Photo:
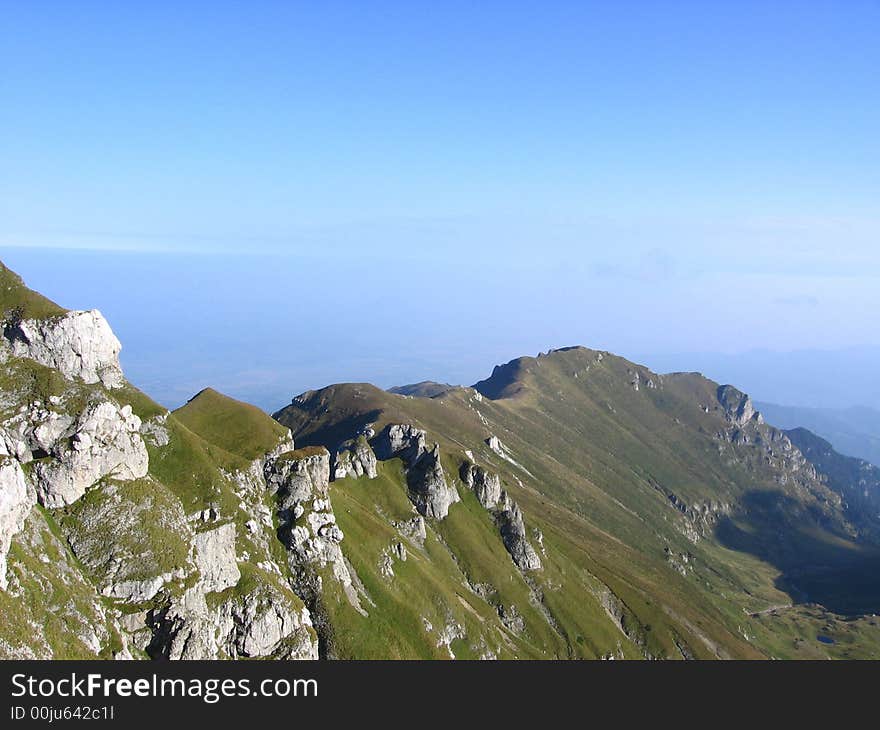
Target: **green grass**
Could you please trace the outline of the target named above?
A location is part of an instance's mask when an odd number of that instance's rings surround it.
[[[142,580],[188,567],[190,536],[180,504],[174,494],[163,485],[149,478],[132,481],[105,481],[71,505],[55,512],[60,527],[81,563],[85,565],[92,580],[98,585],[105,585],[112,577],[114,581]]]
[[[40,294],[27,288],[20,277],[0,262],[0,314],[4,315],[12,309],[18,306],[23,310],[24,319],[42,319],[63,314],[67,311]]]
[[[174,411],[174,415],[178,421],[210,443],[230,453],[250,461],[260,457],[272,450],[287,433],[287,429],[256,407],[233,399],[208,388],[199,393],[184,406]]]
[[[48,651],[50,656],[73,659],[110,658],[112,649],[119,649],[119,639],[101,612],[105,604],[82,573],[79,563],[75,560],[46,512],[38,508],[32,511],[26,522],[24,530],[15,537],[9,555],[10,591],[0,591],[0,642],[3,652],[29,650],[40,658]],[[95,652],[84,639],[94,632],[99,637],[100,645]]]
[[[424,548],[405,540],[407,561],[394,560],[394,578],[383,577],[379,570],[380,557],[395,542],[402,539],[391,523],[412,518],[415,514],[407,497],[402,468],[398,460],[380,463],[380,475],[375,480],[343,479],[330,485],[336,517],[346,536],[341,546],[372,601],[360,600],[369,617],[358,615],[330,578],[325,580],[325,603],[333,625],[333,649],[340,658],[407,658],[442,659],[450,657],[446,646],[438,646],[438,630],[450,623],[462,625],[466,636],[452,643],[456,658],[477,658],[488,649],[505,659],[517,656],[539,658],[542,652],[501,627],[495,607],[475,595],[467,588],[466,579],[450,552],[451,547],[429,526]],[[501,561],[507,580],[514,578],[512,565],[506,553],[495,544],[493,558]],[[472,518],[462,510],[460,521],[467,522]],[[487,531],[488,527],[482,522],[475,530]],[[425,619],[433,629],[426,632]]]
[[[427,430],[429,441],[439,441],[447,474],[454,475],[465,448],[473,451],[477,462],[500,474],[509,492],[523,506],[527,527],[541,527],[547,547],[543,571],[532,576],[558,629],[534,619],[535,608],[522,602],[527,589],[515,573],[504,575],[510,560],[494,536],[490,519],[461,484],[462,503],[452,506],[448,519],[434,526],[445,550],[456,555],[455,569],[473,583],[491,584],[496,590],[489,603],[510,602],[522,611],[527,627],[522,641],[532,641],[541,652],[587,658],[607,655],[681,657],[681,651],[696,657],[756,657],[778,655],[780,648],[764,634],[752,639],[746,611],[790,599],[780,587],[779,551],[759,552],[774,545],[767,525],[782,525],[789,553],[802,564],[822,560],[843,569],[862,558],[845,533],[845,524],[824,499],[821,485],[810,486],[817,497],[777,482],[777,467],[765,464],[761,449],[718,442],[714,435],[726,425],[714,399],[717,385],[696,374],[659,376],[620,358],[580,348],[522,360],[499,374],[497,383],[487,388],[505,397],[478,401],[470,389],[454,388],[434,398],[403,398],[363,384],[343,384],[312,393],[276,414],[301,444],[335,443],[370,422],[377,432],[387,423],[413,423]],[[728,502],[735,510],[761,492],[780,493],[801,506],[781,523],[758,503],[743,524],[760,540],[744,549],[730,549],[711,527],[696,545],[684,535],[685,518],[666,498],[671,493],[688,505]],[[364,520],[374,520],[389,488],[386,475],[368,492],[375,505],[362,505]],[[609,619],[597,597],[609,591],[623,611],[626,636]],[[500,437],[522,469],[490,452],[483,442],[491,433]],[[334,502],[360,493],[349,479],[334,487]],[[690,554],[686,575],[679,575],[665,555]],[[793,630],[814,634],[811,617],[804,616]],[[347,554],[360,548],[347,537],[343,547]],[[639,373],[640,390],[632,388],[634,373]],[[348,530],[360,535],[361,528],[349,522]],[[821,579],[838,580],[833,570]],[[406,495],[401,480],[396,493]],[[829,586],[819,586],[833,597]]]

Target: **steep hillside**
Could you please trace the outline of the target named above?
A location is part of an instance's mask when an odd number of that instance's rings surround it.
[[[407,423],[424,430],[450,464],[445,472],[457,475],[462,461],[474,462],[498,475],[506,491],[520,504],[528,527],[540,530],[547,553],[544,569],[529,577],[544,595],[564,600],[587,582],[631,613],[630,625],[651,627],[646,655],[675,656],[702,651],[718,656],[823,656],[874,650],[874,638],[860,639],[855,648],[844,637],[854,632],[874,637],[871,619],[856,616],[876,609],[878,552],[845,508],[840,491],[802,455],[786,434],[764,424],[746,395],[693,374],[659,375],[610,354],[568,347],[536,358],[521,358],[496,369],[491,377],[472,388],[454,388],[429,398],[400,397],[362,384],[340,385],[300,396],[276,415],[300,443],[336,444],[360,432],[375,442],[389,424]],[[591,635],[601,623],[591,619],[586,632],[571,627],[562,608],[550,618],[566,637]],[[559,579],[548,576],[557,559],[578,567]],[[463,504],[452,504],[442,526],[462,510]],[[460,479],[455,485],[462,496],[470,491]]]
[[[386,392],[367,384],[340,384],[299,396],[272,417],[208,388],[171,413],[126,382],[118,360],[120,344],[99,312],[68,312],[26,288],[11,271],[0,271],[4,324],[0,358],[0,656],[54,658],[655,658],[880,657],[880,631],[873,616],[880,604],[876,474],[805,432],[784,433],[767,425],[744,393],[693,374],[660,375],[607,353],[571,347],[505,364],[472,388],[423,383]]]
[[[2,268],[4,336],[0,344],[0,614],[0,656],[9,658],[140,657],[197,658],[248,657],[317,657],[317,638],[307,610],[292,588],[286,548],[276,538],[275,504],[264,475],[273,459],[294,449],[288,431],[257,409],[206,391],[175,413],[169,413],[125,381],[118,360],[120,344],[99,312],[67,312],[27,289],[15,275]]]
[[[770,422],[783,429],[789,430],[804,428],[830,442],[835,450],[842,454],[861,459],[880,466],[880,410],[868,407],[854,407],[842,409],[830,409],[794,407],[765,403],[757,404]]]

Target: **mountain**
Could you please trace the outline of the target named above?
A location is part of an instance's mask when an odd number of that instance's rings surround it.
[[[842,454],[866,460],[876,465],[880,465],[880,411],[867,407],[856,407],[841,409],[815,408],[807,408],[765,403],[755,404],[771,422],[785,429],[805,428],[826,439]]]
[[[0,656],[52,658],[763,658],[880,657],[880,585],[876,474],[805,431],[787,433],[768,425],[745,393],[692,373],[661,375],[609,353],[575,347],[512,360],[471,388],[424,383],[388,392],[364,383],[338,384],[297,396],[273,417],[207,387],[171,413],[129,384],[119,364],[120,343],[99,311],[69,312],[30,290],[7,268],[0,268],[0,304],[5,312],[0,363]]]
[[[388,392],[393,394],[417,397],[435,397],[442,394],[455,386],[444,383],[439,383],[432,381],[423,381],[418,383],[392,387],[388,389]]]

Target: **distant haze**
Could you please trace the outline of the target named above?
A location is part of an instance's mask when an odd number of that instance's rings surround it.
[[[571,343],[610,350],[660,371],[697,370],[718,381],[734,383],[760,400],[799,406],[847,407],[857,405],[880,407],[880,346],[786,351],[747,349],[752,344],[768,345],[777,339],[776,329],[755,314],[747,327],[742,308],[727,305],[712,293],[686,301],[687,294],[656,291],[652,303],[643,281],[585,279],[580,285],[555,286],[538,272],[484,270],[457,260],[416,264],[366,256],[346,260],[272,255],[196,255],[8,249],[0,254],[31,286],[69,308],[100,308],[123,342],[122,362],[130,379],[168,407],[178,406],[206,385],[274,411],[302,391],[341,381],[368,381],[383,387],[427,380],[469,385],[489,375],[494,364]],[[741,352],[724,353],[731,343],[721,323],[736,318]],[[801,338],[778,336],[780,346],[793,346]],[[688,314],[711,308],[716,324],[706,327],[707,312]],[[718,353],[689,350],[714,345]],[[814,346],[819,334],[803,339]]]
[[[573,344],[614,351],[661,369],[699,369],[777,403],[815,405],[878,404],[876,372],[880,302],[880,96],[878,92],[880,5],[874,3],[402,3],[42,3],[6,3],[0,31],[0,256],[30,284],[70,308],[102,308],[124,343],[123,361],[132,380],[171,406],[209,385],[272,410],[300,391],[340,380],[370,380],[383,387],[427,379],[470,384],[513,357]]]

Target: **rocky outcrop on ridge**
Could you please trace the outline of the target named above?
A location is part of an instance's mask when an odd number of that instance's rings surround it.
[[[69,379],[79,379],[88,384],[100,383],[109,388],[120,387],[125,382],[119,360],[121,345],[103,315],[97,310],[68,312],[60,316],[43,319],[26,319],[6,331],[14,355],[31,359],[45,366],[56,369]]]
[[[376,455],[383,460],[399,457],[406,467],[409,496],[419,513],[424,516],[439,519],[445,518],[451,505],[459,501],[459,497],[455,487],[447,482],[440,458],[439,444],[435,444],[430,450],[426,445],[426,432],[410,424],[389,424],[374,440]]]
[[[365,476],[373,480],[378,475],[377,468],[377,458],[365,436],[361,435],[355,439],[346,441],[336,448],[332,461],[331,468],[333,480],[349,477],[358,478]]]
[[[542,564],[539,556],[528,540],[521,509],[502,487],[500,478],[497,474],[490,472],[475,464],[465,461],[460,468],[460,476],[465,485],[472,490],[482,506],[492,514],[498,526],[505,547],[516,565],[523,571],[542,570]]]
[[[7,589],[7,557],[13,536],[22,530],[26,518],[35,500],[33,490],[27,482],[20,464],[8,456],[2,456],[0,460],[0,589]]]
[[[330,455],[326,448],[309,447],[283,454],[266,462],[266,480],[270,490],[275,496],[281,526],[279,534],[288,551],[288,565],[295,578],[295,590],[313,612],[319,612],[325,577],[330,577],[339,583],[348,600],[356,610],[362,611],[350,571],[340,546],[345,536],[336,521],[329,495]]]

